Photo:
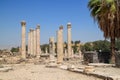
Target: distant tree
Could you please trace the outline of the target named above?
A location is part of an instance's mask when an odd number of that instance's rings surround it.
[[[67,42],[64,42],[64,48],[67,49]]]
[[[19,52],[19,47],[15,48],[16,47],[12,47],[11,50],[11,52]]]
[[[79,52],[77,50],[77,46],[75,45],[73,46],[72,46],[74,54],[75,53]]]
[[[79,41],[75,41],[75,44],[79,44],[81,42]]]
[[[71,41],[71,44],[74,44],[74,41]]]
[[[42,45],[41,46],[41,50],[45,52],[46,48],[48,49],[48,53],[49,51],[49,44],[44,44]]]
[[[74,44],[76,45],[72,46],[72,47],[74,51],[74,53],[78,53],[78,52],[80,48],[80,41],[75,41]]]
[[[120,50],[120,39],[117,39],[115,45],[117,50]]]
[[[97,40],[99,41],[89,42],[86,43],[80,47],[82,51],[95,51],[93,50],[97,51],[101,50],[102,51],[110,51],[110,42],[106,40]]]
[[[57,42],[55,42],[55,53],[57,53]]]
[[[94,50],[93,47],[92,42],[88,42],[86,43],[85,43],[82,49],[84,49],[86,51],[93,51]]]
[[[28,51],[28,45],[26,45],[26,51]]]
[[[106,40],[102,41],[104,40],[97,40],[99,41],[95,41],[94,40],[93,45],[94,50],[99,51],[99,50],[103,51],[107,52],[105,51],[110,51],[110,42]]]
[[[0,48],[0,53],[2,51]]]

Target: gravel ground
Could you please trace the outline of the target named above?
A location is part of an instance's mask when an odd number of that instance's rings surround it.
[[[63,70],[56,68],[47,68],[43,65],[26,64],[25,64],[18,64],[14,65],[11,66],[13,66],[13,70],[8,72],[0,72],[0,80],[103,80],[98,78],[97,78],[90,76],[85,75],[78,73],[71,72],[64,70]]]

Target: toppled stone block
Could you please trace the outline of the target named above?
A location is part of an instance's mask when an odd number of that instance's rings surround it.
[[[60,65],[59,68],[66,70],[68,69],[68,66],[66,65]]]
[[[46,67],[53,68],[55,68],[59,66],[55,63],[50,63],[46,65]]]
[[[95,70],[93,66],[85,66],[84,71],[86,73],[93,72]]]
[[[4,68],[0,68],[0,72],[9,72],[7,71],[12,70],[12,67],[2,67]]]
[[[5,59],[4,58],[0,58],[0,63],[3,63],[1,64],[5,63]]]
[[[68,65],[68,67],[67,65],[68,69],[75,69],[76,68],[75,65]]]

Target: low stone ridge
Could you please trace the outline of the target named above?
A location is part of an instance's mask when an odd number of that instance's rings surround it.
[[[78,67],[74,66],[74,68],[70,68],[66,70],[70,71],[80,73],[91,76],[93,76],[106,80],[120,80],[120,76],[118,75],[114,75],[100,71],[97,70],[94,66],[90,66]],[[104,65],[102,63],[103,68],[104,66],[106,67],[109,66],[108,67],[112,65]],[[96,63],[96,65],[97,65],[97,64]],[[98,66],[99,68],[99,65]],[[101,68],[101,65],[100,66]]]
[[[13,70],[12,67],[8,66],[2,66],[4,67],[0,68],[0,72],[8,72],[9,70]]]
[[[65,70],[69,69],[68,68],[68,66],[66,65],[60,65],[59,68]]]
[[[84,71],[85,73],[89,73],[95,71],[94,67],[92,66],[85,66]]]
[[[90,63],[87,65],[97,67],[109,67],[116,66],[114,64],[110,64],[100,63]]]

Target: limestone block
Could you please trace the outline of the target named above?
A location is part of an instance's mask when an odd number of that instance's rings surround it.
[[[66,70],[68,69],[68,66],[66,65],[60,65],[59,68]]]
[[[95,70],[93,66],[85,66],[84,71],[86,73],[93,72]]]
[[[12,70],[12,67],[2,67],[4,68],[0,68],[0,72],[9,72],[7,71]]]

